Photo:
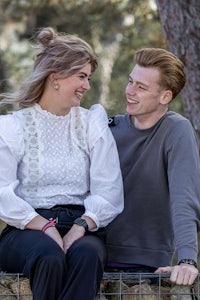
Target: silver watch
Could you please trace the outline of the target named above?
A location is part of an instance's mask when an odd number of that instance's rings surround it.
[[[183,259],[179,261],[178,264],[179,265],[183,263],[195,266],[197,269],[197,263],[192,259]]]

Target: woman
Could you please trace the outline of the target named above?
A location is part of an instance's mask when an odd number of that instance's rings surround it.
[[[2,233],[0,241],[0,269],[9,272],[19,272],[29,277],[34,300],[68,300],[93,299],[98,291],[106,259],[106,253],[104,245],[105,232],[104,227],[114,219],[123,209],[123,195],[122,182],[116,145],[107,124],[106,114],[101,105],[94,105],[88,110],[80,107],[80,103],[83,96],[90,88],[89,79],[97,67],[97,60],[89,45],[81,39],[71,35],[57,34],[50,28],[44,28],[37,33],[36,56],[33,70],[30,76],[16,93],[4,95],[3,103],[13,103],[20,108],[12,114],[0,117],[0,218],[8,224]]]

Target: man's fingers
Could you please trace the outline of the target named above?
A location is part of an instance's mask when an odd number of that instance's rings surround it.
[[[178,284],[179,285],[189,285],[193,284],[193,283],[196,278],[198,274],[198,270],[193,266],[189,265],[181,265],[173,267],[173,271],[172,269],[170,280],[174,283]]]
[[[172,267],[168,266],[164,267],[160,267],[154,272],[158,274],[165,273],[171,273],[172,269]]]

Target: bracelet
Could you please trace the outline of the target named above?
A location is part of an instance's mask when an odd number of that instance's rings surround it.
[[[50,218],[48,223],[47,223],[42,227],[41,231],[44,233],[45,232],[47,228],[51,227],[55,227],[56,222],[57,224],[57,219]]]

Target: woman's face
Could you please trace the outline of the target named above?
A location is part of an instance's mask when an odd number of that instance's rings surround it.
[[[59,115],[65,115],[70,112],[71,107],[79,106],[82,98],[85,93],[90,89],[90,85],[89,81],[91,76],[91,64],[88,64],[74,74],[66,78],[62,79],[56,79],[56,74],[52,74],[51,81],[48,90],[41,98],[39,102],[42,108],[54,114]],[[56,83],[58,87],[56,91],[55,87]]]

